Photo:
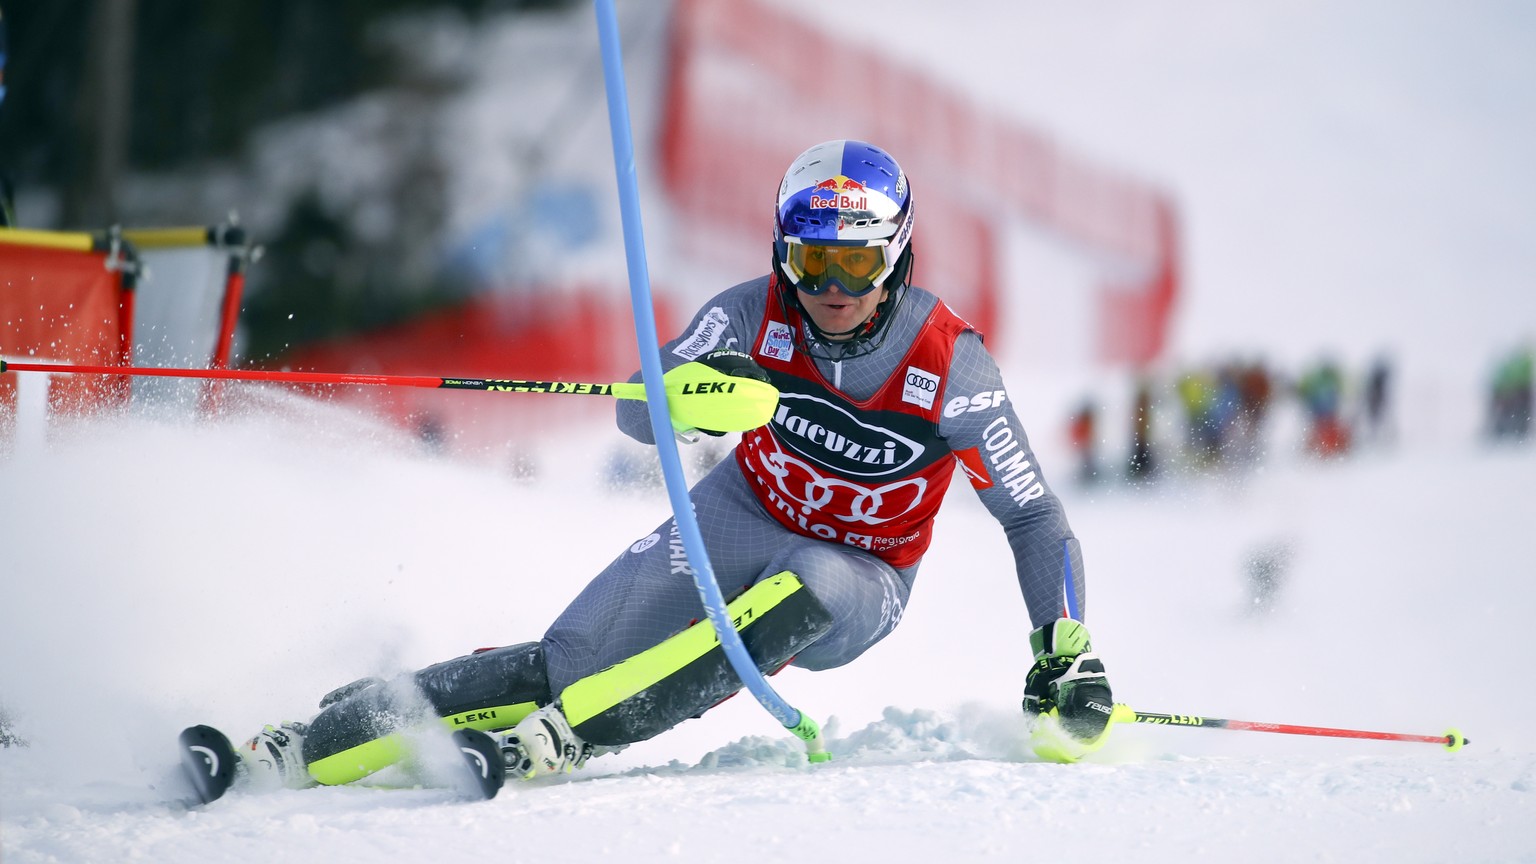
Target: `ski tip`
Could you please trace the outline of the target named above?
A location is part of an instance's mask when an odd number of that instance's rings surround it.
[[[505,767],[498,744],[490,735],[482,731],[471,729],[459,729],[454,732],[452,737],[464,758],[476,791],[480,797],[487,800],[495,797],[505,782]]]
[[[239,758],[227,737],[218,730],[206,725],[196,725],[183,730],[178,739],[184,773],[196,792],[201,803],[206,805],[221,797],[233,783]]]

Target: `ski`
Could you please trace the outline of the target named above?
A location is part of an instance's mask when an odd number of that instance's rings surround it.
[[[453,732],[453,739],[463,755],[470,770],[470,775],[483,799],[494,798],[503,785],[505,778],[505,765],[497,742],[488,733],[473,729],[460,729]]]
[[[183,772],[195,791],[200,803],[206,805],[221,798],[234,784],[238,775],[239,756],[226,735],[211,726],[197,725],[183,729],[178,739]],[[460,784],[466,794],[488,800],[495,797],[505,783],[505,766],[498,746],[494,738],[485,732],[471,729],[460,729],[452,733],[453,742],[463,756],[468,783]]]
[[[194,788],[202,804],[208,804],[221,797],[234,782],[239,757],[227,737],[218,730],[206,725],[196,725],[181,731],[178,741],[184,773]]]

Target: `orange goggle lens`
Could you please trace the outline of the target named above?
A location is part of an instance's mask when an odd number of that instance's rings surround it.
[[[791,243],[787,245],[787,267],[799,279],[796,288],[812,295],[821,294],[835,283],[848,295],[857,297],[866,294],[875,287],[875,282],[888,268],[884,246],[837,246]]]

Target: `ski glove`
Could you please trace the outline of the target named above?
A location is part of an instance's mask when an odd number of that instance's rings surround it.
[[[765,370],[748,354],[731,349],[716,349],[693,361],[709,367],[725,375],[752,379],[766,383],[771,383]],[[714,437],[724,436],[724,431],[705,428],[680,428],[674,420],[674,430],[678,437],[690,443],[698,438],[692,433],[700,433]]]
[[[1114,708],[1113,697],[1102,662],[1092,650],[1088,630],[1082,623],[1070,618],[1060,618],[1030,632],[1030,643],[1036,660],[1027,675],[1023,701],[1023,711],[1033,719],[1032,746],[1037,754],[1050,761],[1072,762],[1102,746],[1108,735]]]

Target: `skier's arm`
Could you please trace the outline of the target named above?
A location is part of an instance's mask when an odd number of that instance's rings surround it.
[[[749,353],[761,323],[764,301],[762,295],[767,277],[727,289],[703,305],[694,315],[681,334],[661,347],[660,356],[663,373],[687,362],[700,360],[713,351],[726,348]],[[641,443],[654,444],[654,439],[646,403],[638,400],[617,400],[617,424],[623,432]],[[642,380],[640,371],[628,379],[634,383]]]
[[[1002,526],[1015,559],[1016,574],[1034,627],[1067,615],[1069,583],[1076,618],[1084,616],[1085,582],[1081,551],[1061,503],[1046,482],[1007,392],[995,362],[974,333],[966,333],[959,338],[945,387],[940,432],[960,460],[982,502]]]
[[[1010,402],[995,363],[975,335],[967,332],[958,341],[947,382],[940,430],[963,463],[982,501],[1003,526],[1016,562],[1016,572],[1035,628],[1029,637],[1034,661],[1028,673],[1022,708],[1031,719],[1031,746],[1044,760],[1072,762],[1103,745],[1108,735],[1114,702],[1102,662],[1094,652],[1083,619],[1085,581],[1080,547],[1069,526],[1061,502],[1048,487]]]

